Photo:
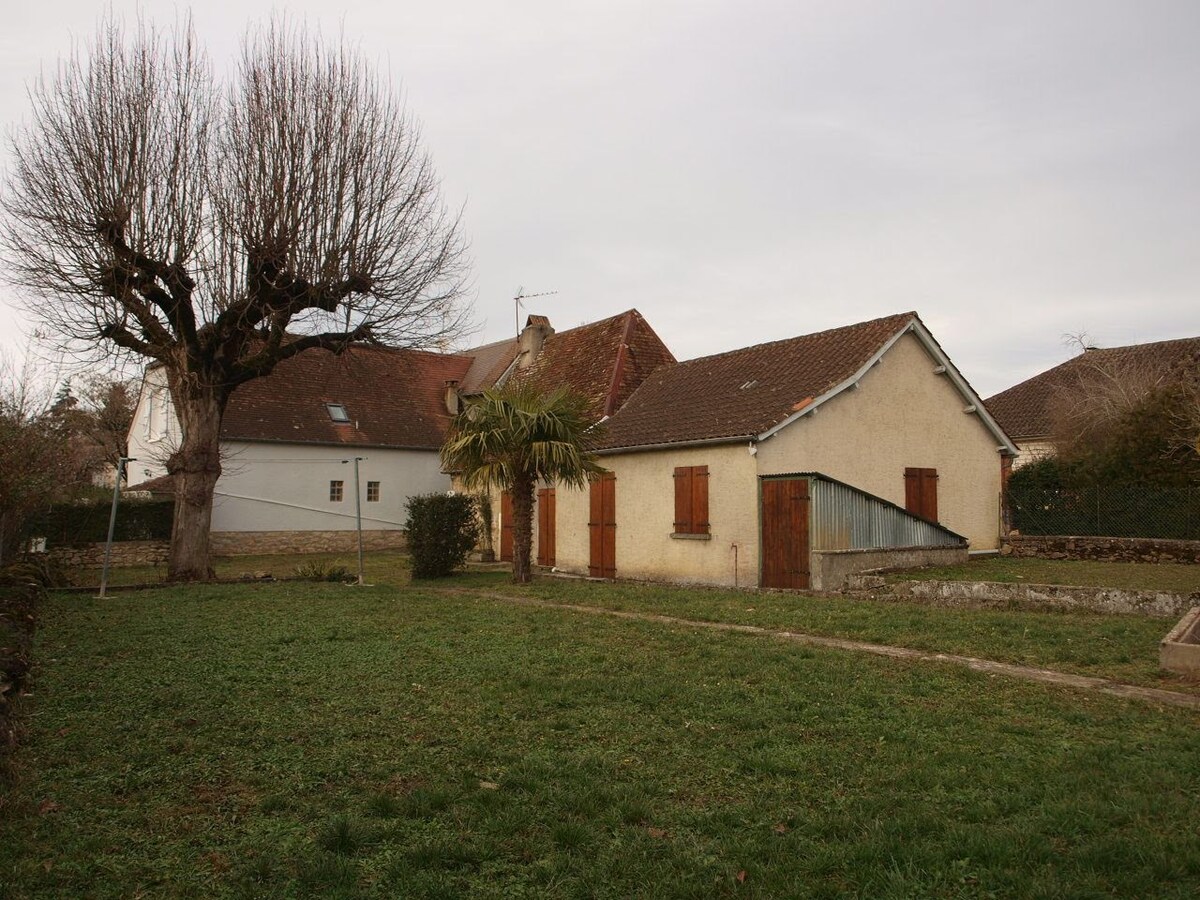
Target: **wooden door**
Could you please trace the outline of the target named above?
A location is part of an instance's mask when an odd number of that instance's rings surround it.
[[[501,521],[500,544],[500,560],[511,562],[513,558],[513,522],[512,499],[510,492],[504,491],[501,495]]]
[[[809,542],[809,502],[808,481],[804,479],[767,479],[762,481],[761,506],[762,540],[761,587],[804,589],[810,587]]]
[[[589,527],[590,549],[589,574],[593,577],[614,578],[616,573],[615,564],[615,534],[616,530],[615,507],[615,474],[605,473],[592,482],[590,488],[590,510]]]
[[[538,539],[537,564],[546,567],[553,567],[555,563],[555,530],[556,524],[555,501],[555,490],[551,488],[539,490],[537,495],[538,517]]]

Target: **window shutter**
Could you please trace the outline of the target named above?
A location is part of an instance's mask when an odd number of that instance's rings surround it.
[[[692,533],[701,534],[708,534],[710,526],[708,512],[708,469],[706,465],[693,467],[692,476],[692,499],[691,503],[692,511]]]
[[[675,499],[674,532],[678,534],[690,533],[692,529],[693,515],[693,473],[691,467],[675,467],[674,472],[674,489]]]
[[[934,522],[938,521],[937,484],[938,476],[936,468],[910,468],[905,468],[905,507],[908,512]]]

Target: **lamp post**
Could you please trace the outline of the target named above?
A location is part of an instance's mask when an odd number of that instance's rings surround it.
[[[126,464],[137,459],[120,456],[118,460],[115,476],[113,494],[102,575],[98,598],[105,598],[111,557],[111,550],[114,537],[115,525],[119,502],[120,488]]]
[[[360,475],[359,463],[366,458],[362,457],[354,457],[352,461],[354,465],[354,485],[357,540],[358,570],[357,585],[365,585],[364,570],[364,557],[361,508]],[[352,460],[342,460],[343,464]]]

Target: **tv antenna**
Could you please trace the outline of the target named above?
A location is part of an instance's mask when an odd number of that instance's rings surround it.
[[[522,286],[518,286],[514,299],[514,315],[516,332],[519,336],[521,329],[519,318],[523,300],[532,298],[548,296],[557,294],[558,290],[531,294],[525,294]]]

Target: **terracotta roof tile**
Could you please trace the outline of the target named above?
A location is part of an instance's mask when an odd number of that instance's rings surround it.
[[[763,344],[660,368],[644,381],[624,405],[608,422],[598,448],[602,449],[759,435],[855,374],[884,344],[917,317],[910,312],[812,334]]]
[[[475,348],[465,351],[463,355],[475,358],[462,381],[460,389],[465,394],[474,394],[494,385],[512,363],[518,353],[519,341],[514,337]]]
[[[1200,337],[1195,337],[1119,347],[1090,350],[993,396],[985,401],[988,410],[1006,432],[1018,440],[1048,437],[1054,430],[1052,411],[1057,398],[1080,387],[1080,383],[1097,364],[1119,370],[1124,367],[1160,369],[1164,372],[1193,360],[1200,365]]]
[[[565,386],[587,398],[593,415],[597,419],[621,406],[652,372],[664,365],[676,363],[674,356],[636,309],[612,317],[549,335],[532,365],[513,374],[513,380],[530,383],[546,391]]]
[[[281,363],[272,374],[240,386],[231,397],[222,426],[223,440],[269,441],[435,449],[441,446],[449,417],[445,404],[445,381],[462,381],[472,364],[472,357],[405,350],[391,350],[358,346],[340,355],[313,349]],[[333,422],[326,407],[327,402],[343,404],[351,421],[347,425]]]

